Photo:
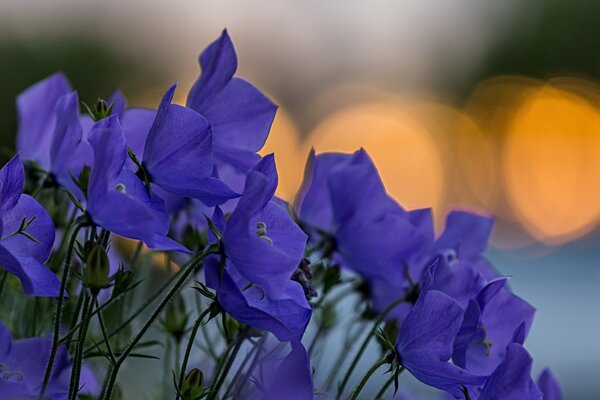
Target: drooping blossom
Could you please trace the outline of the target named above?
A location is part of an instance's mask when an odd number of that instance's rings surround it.
[[[57,276],[43,264],[49,257],[55,237],[54,225],[48,213],[35,199],[22,193],[24,182],[24,170],[20,157],[16,154],[0,171],[0,266],[20,279],[24,292],[29,295],[38,296],[59,296],[60,281]]]
[[[396,350],[400,364],[406,368],[410,373],[423,383],[448,392],[459,399],[463,392],[463,387],[476,387],[482,385],[486,380],[485,376],[474,375],[462,368],[449,362],[452,355],[453,343],[460,329],[463,319],[464,311],[456,301],[449,296],[436,290],[430,289],[435,271],[435,263],[425,272],[419,298],[402,323],[396,344]]]
[[[143,241],[148,247],[160,250],[167,250],[188,251],[183,246],[166,236],[169,230],[169,217],[162,200],[148,189],[145,185],[125,164],[127,157],[127,145],[121,132],[117,116],[112,116],[103,120],[92,129],[89,140],[94,152],[95,160],[89,179],[87,202],[87,213],[95,224],[123,237]]]

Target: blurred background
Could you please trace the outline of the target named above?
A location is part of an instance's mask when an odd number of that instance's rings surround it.
[[[14,96],[33,83],[60,69],[68,75],[83,101],[91,104],[98,96],[106,98],[117,87],[124,91],[131,105],[156,106],[169,84],[179,79],[178,102],[186,102],[184,97],[199,72],[197,54],[226,27],[235,42],[239,58],[238,74],[256,84],[281,106],[264,153],[275,151],[280,175],[280,196],[291,201],[300,182],[307,151],[351,151],[364,146],[377,164],[389,192],[406,208],[433,207],[438,229],[442,229],[447,210],[465,207],[494,215],[497,223],[488,257],[508,276],[515,291],[539,309],[527,344],[534,357],[536,373],[550,364],[565,386],[568,399],[597,399],[600,392],[600,341],[600,141],[600,2],[589,0],[532,0],[525,3],[514,0],[336,1],[255,1],[251,2],[183,0],[161,2],[105,0],[100,2],[0,0],[0,140],[3,162],[11,151],[16,130]]]

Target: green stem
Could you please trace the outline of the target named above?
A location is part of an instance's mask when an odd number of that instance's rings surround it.
[[[185,352],[183,362],[181,367],[178,385],[178,390],[176,396],[176,400],[179,400],[180,396],[180,392],[182,389],[189,360],[191,352],[195,338],[205,316],[213,309],[209,306],[200,314],[195,323],[191,332]]]
[[[129,326],[132,321],[138,316],[148,307],[153,304],[160,295],[163,292],[181,275],[186,267],[184,267],[179,271],[171,276],[168,281],[149,297],[137,310],[110,333],[108,335],[106,339],[110,339],[116,335],[125,328]],[[96,346],[93,346],[86,348],[85,352],[87,353],[94,350]],[[104,338],[103,341],[97,344],[103,344]],[[122,299],[123,302],[126,299]]]
[[[206,400],[216,400],[219,390],[223,384],[229,371],[230,370],[245,339],[247,334],[248,328],[244,328],[239,334],[234,347],[229,356],[225,365],[217,379],[211,386],[210,394]]]
[[[350,366],[338,388],[336,399],[340,400],[348,381],[371,340],[375,335],[379,326],[384,320],[391,311],[398,305],[405,301],[405,296],[388,305],[381,314],[375,322],[372,328],[367,336],[362,343],[360,348],[358,352],[354,358]]]
[[[350,400],[357,400],[360,393],[368,381],[375,371],[385,364],[388,363],[387,357],[384,357],[374,364],[365,375],[359,384],[353,392],[351,397]]]
[[[62,275],[61,282],[55,315],[54,329],[53,334],[53,341],[49,358],[39,395],[38,396],[38,400],[44,399],[45,394],[51,375],[55,358],[58,349],[59,343],[60,327],[67,281],[69,276],[71,260],[77,236],[82,226],[81,224],[77,224],[72,233],[70,239]]]
[[[110,305],[117,298],[111,298],[98,307],[94,309],[94,311],[90,314],[89,318],[85,318],[85,316],[82,316],[82,320],[78,322],[76,320],[77,316],[76,314],[73,323],[73,327],[58,341],[61,343],[68,341],[73,334],[85,323],[89,323],[89,319],[91,319],[94,315],[98,314]]]
[[[110,344],[110,340],[106,339],[107,336],[106,327],[103,316],[102,312],[100,310],[100,305],[96,295],[95,300],[95,301],[98,318],[99,323],[104,340],[105,343],[108,351],[111,362],[113,364],[116,360],[114,353]],[[90,313],[90,319],[91,317],[92,313],[91,315]]]
[[[375,397],[375,400],[383,400],[386,392],[390,386],[394,381],[395,380],[397,375],[398,375],[404,371],[404,367],[400,367],[400,369],[397,374],[395,373],[390,376],[390,377],[382,387]]]
[[[0,273],[0,297],[1,297],[5,283],[7,279],[8,275],[8,271],[3,269]]]
[[[111,397],[119,370],[120,367],[128,356],[134,349],[146,332],[161,313],[164,308],[177,293],[188,277],[194,270],[197,265],[201,263],[208,254],[212,253],[208,251],[198,256],[183,269],[183,272],[163,299],[146,321],[142,328],[130,342],[124,351],[120,355],[112,367],[106,389],[102,397],[103,400],[109,400]]]
[[[84,319],[88,321],[88,322],[82,325],[80,329],[76,351],[73,360],[69,393],[69,400],[75,400],[78,394],[81,368],[83,355],[83,351],[89,325],[89,316],[93,310],[95,302],[96,296],[90,297],[85,290],[83,291],[84,301],[82,315]]]

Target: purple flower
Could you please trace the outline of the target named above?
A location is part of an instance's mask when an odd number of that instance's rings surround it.
[[[308,354],[300,341],[291,341],[291,352],[282,360],[275,372],[272,376],[267,377],[266,382],[257,380],[258,391],[249,397],[254,400],[275,400],[279,399],[300,400],[310,400],[314,399],[313,390],[312,371]]]
[[[49,257],[55,237],[54,225],[49,215],[40,204],[30,196],[22,194],[24,179],[24,171],[20,157],[16,154],[0,171],[0,265],[6,270],[19,278],[26,294],[36,296],[59,296],[60,281],[57,276],[43,264]]]
[[[237,58],[233,44],[225,29],[219,38],[207,47],[202,53],[199,58],[202,74],[190,90],[187,101],[187,106],[201,114],[209,120],[212,129],[215,158],[220,162],[230,164],[245,172],[253,168],[260,158],[256,153],[262,148],[267,137],[276,112],[277,106],[273,103],[256,88],[245,80],[234,77],[237,67]]]
[[[17,107],[19,126],[17,137],[17,148],[24,160],[33,160],[48,171],[50,164],[50,149],[57,121],[57,117],[55,113],[55,106],[58,100],[72,90],[64,74],[58,72],[30,87],[17,97]]]
[[[162,100],[145,142],[142,163],[150,181],[166,191],[179,196],[198,198],[208,205],[220,204],[229,199],[239,196],[214,175],[213,148],[213,140],[209,121],[203,116],[192,109],[171,103],[177,85],[173,85],[167,91]]]
[[[218,256],[211,256],[206,260],[205,267],[206,284],[216,290],[218,302],[226,312],[237,320],[250,326],[271,332],[281,341],[287,341],[301,338],[311,317],[312,307],[308,304],[301,285],[293,280],[289,280],[282,294],[274,300],[266,296],[260,288],[253,285],[240,274],[233,263],[228,262],[221,274]]]
[[[303,258],[307,237],[291,218],[285,209],[273,199],[278,180],[273,154],[264,157],[248,175],[246,180],[245,189],[223,232],[223,244],[226,257],[231,261],[241,276],[261,288],[266,296],[272,299],[278,299],[285,291],[293,274]]]
[[[563,391],[556,377],[550,369],[548,367],[542,371],[537,381],[537,385],[539,389],[543,394],[543,400],[562,400],[564,397]]]
[[[429,254],[432,238],[432,229],[422,222],[430,218],[428,211],[420,211],[414,214],[407,213],[388,196],[375,167],[365,151],[361,149],[353,154],[323,154],[316,157],[312,151],[307,164],[305,177],[297,205],[300,217],[310,235],[314,243],[330,235],[333,239],[336,259],[344,266],[353,270],[365,278],[387,280],[402,277],[398,285],[402,287],[406,284],[404,277],[412,265],[422,265],[424,256]]]
[[[89,180],[88,191],[87,213],[94,223],[120,236],[143,241],[148,247],[160,250],[167,250],[188,251],[184,247],[166,236],[169,230],[169,218],[162,200],[153,193],[149,192],[144,184],[125,164],[127,157],[127,147],[116,116],[112,116],[102,120],[93,127],[89,140],[94,152],[95,160]]]
[[[516,400],[541,400],[543,396],[530,376],[531,372],[532,358],[520,343],[512,343],[507,347],[505,359],[502,362],[491,375],[482,390],[478,400],[503,400],[507,399]]]
[[[402,323],[396,345],[396,350],[401,364],[418,379],[426,384],[448,392],[457,398],[461,397],[463,387],[478,386],[485,382],[486,377],[473,375],[466,370],[448,362],[452,354],[453,344],[462,324],[464,311],[456,301],[447,295],[436,290],[430,290],[431,284],[435,270],[435,264],[425,272],[419,298]]]
[[[41,387],[52,343],[50,338],[28,338],[13,341],[11,334],[0,320],[0,399],[10,400],[15,399],[36,399]],[[62,400],[67,398],[69,386],[71,367],[66,345],[59,345],[52,372],[46,392],[46,398],[53,400]],[[95,395],[99,394],[99,385],[89,368],[84,364],[80,381],[81,392]]]

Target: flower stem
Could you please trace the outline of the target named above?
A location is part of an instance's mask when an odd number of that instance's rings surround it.
[[[179,400],[180,396],[180,392],[182,388],[185,378],[188,363],[195,338],[205,316],[212,310],[212,306],[209,306],[200,314],[195,323],[191,332],[185,352],[183,362],[181,366],[180,374],[178,384],[178,388],[176,396],[176,400]]]
[[[2,295],[3,289],[8,276],[8,271],[6,270],[2,270],[0,273],[0,296]]]
[[[45,394],[50,378],[59,344],[60,327],[65,293],[67,283],[69,276],[70,266],[73,252],[78,233],[83,226],[82,224],[77,224],[72,232],[65,260],[57,304],[56,308],[53,335],[53,341],[41,388],[37,399],[40,400],[44,399]]]
[[[348,370],[344,376],[338,388],[336,399],[340,400],[348,381],[362,356],[371,340],[375,335],[379,326],[385,319],[390,312],[398,305],[405,301],[407,297],[403,297],[389,304],[384,310],[375,322],[371,330],[362,343],[360,348],[358,352],[355,356]]]
[[[396,374],[394,374],[386,381],[386,382],[382,387],[375,397],[375,400],[384,400],[384,396],[386,392],[390,386],[394,381],[396,378]],[[400,367],[400,369],[398,373],[397,374],[400,374],[404,369],[404,367]]]
[[[385,364],[389,362],[388,361],[387,357],[385,357],[381,359],[370,368],[352,394],[350,400],[357,400],[360,393],[368,381],[375,371]]]
[[[249,328],[247,327],[239,333],[239,334],[234,347],[228,357],[227,361],[218,378],[211,386],[210,394],[206,400],[216,400],[219,390],[223,384],[229,371],[230,370],[245,339]]]
[[[95,295],[90,297],[84,289],[83,293],[84,299],[82,318],[85,322],[80,328],[78,340],[72,367],[69,394],[69,400],[76,400],[78,393],[81,368],[83,356],[83,351],[89,325],[91,312],[93,311],[96,297]]]
[[[143,326],[121,354],[111,368],[107,385],[102,397],[103,400],[109,400],[112,395],[120,367],[129,355],[134,349],[155,320],[156,320],[164,308],[177,293],[188,277],[194,270],[196,266],[202,262],[207,255],[212,253],[207,251],[198,256],[182,269],[182,273],[160,303],[148,318]]]

